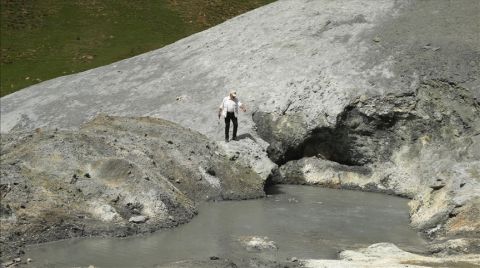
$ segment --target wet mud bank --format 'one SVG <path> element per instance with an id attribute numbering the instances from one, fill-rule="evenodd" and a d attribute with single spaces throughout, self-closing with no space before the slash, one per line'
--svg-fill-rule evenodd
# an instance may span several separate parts
<path id="1" fill-rule="evenodd" d="M 319 116 L 316 127 L 307 132 L 309 120 L 301 113 L 273 113 L 257 112 L 252 115 L 259 135 L 270 144 L 267 150 L 269 157 L 279 165 L 266 183 L 302 184 L 387 193 L 409 198 L 411 225 L 425 235 L 431 242 L 430 249 L 431 253 L 478 253 L 480 238 L 480 179 L 478 171 L 480 167 L 480 103 L 473 92 L 454 83 L 441 80 L 432 80 L 422 83 L 414 92 L 381 96 L 361 96 L 346 106 L 330 124 Z"/>

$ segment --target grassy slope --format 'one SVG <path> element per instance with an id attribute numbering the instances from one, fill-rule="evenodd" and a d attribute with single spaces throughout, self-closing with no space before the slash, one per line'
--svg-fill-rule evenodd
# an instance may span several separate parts
<path id="1" fill-rule="evenodd" d="M 1 31 L 0 94 L 3 96 L 44 80 L 93 68 L 159 48 L 187 36 L 222 22 L 227 19 L 275 0 L 68 0 L 0 0 L 1 8 Z"/>

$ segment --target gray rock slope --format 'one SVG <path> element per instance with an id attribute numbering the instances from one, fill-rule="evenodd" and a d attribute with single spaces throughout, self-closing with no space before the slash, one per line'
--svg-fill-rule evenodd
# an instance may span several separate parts
<path id="1" fill-rule="evenodd" d="M 445 0 L 409 1 L 378 0 L 371 1 L 283 0 L 247 13 L 208 30 L 184 39 L 161 49 L 103 67 L 77 74 L 50 80 L 1 98 L 1 132 L 7 132 L 14 128 L 59 127 L 77 127 L 100 113 L 116 115 L 161 117 L 192 128 L 217 139 L 221 139 L 221 132 L 217 126 L 215 112 L 223 96 L 231 89 L 238 89 L 240 98 L 249 106 L 250 110 L 273 111 L 287 114 L 299 111 L 308 116 L 306 122 L 309 129 L 318 125 L 334 123 L 339 113 L 355 98 L 364 94 L 372 95 L 415 90 L 421 81 L 437 78 L 447 79 L 470 89 L 479 96 L 480 45 L 478 32 L 480 7 L 478 1 L 472 0 L 449 1 Z M 241 119 L 242 131 L 249 132 L 253 124 L 248 114 Z"/>
<path id="2" fill-rule="evenodd" d="M 411 205 L 412 223 L 436 242 L 431 251 L 460 252 L 478 251 L 479 227 L 479 163 L 480 34 L 480 3 L 475 0 L 372 1 L 354 0 L 336 1 L 280 0 L 158 50 L 89 71 L 44 82 L 1 98 L 1 133 L 44 128 L 75 129 L 98 114 L 160 117 L 199 131 L 214 140 L 221 140 L 223 130 L 216 117 L 216 109 L 223 96 L 231 89 L 235 89 L 250 111 L 240 117 L 240 134 L 246 139 L 227 145 L 220 143 L 231 158 L 251 167 L 264 179 L 274 166 L 265 156 L 282 166 L 273 179 L 282 182 L 281 172 L 294 172 L 299 180 L 400 194 L 413 198 Z M 306 170 L 321 175 L 314 177 L 300 173 Z M 328 172 L 340 178 L 326 178 Z M 346 177 L 351 183 L 342 184 Z"/>

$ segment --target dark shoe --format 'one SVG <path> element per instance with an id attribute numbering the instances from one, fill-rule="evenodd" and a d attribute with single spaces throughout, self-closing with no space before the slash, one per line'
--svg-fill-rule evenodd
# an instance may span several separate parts
<path id="1" fill-rule="evenodd" d="M 233 137 L 232 140 L 237 141 L 238 141 L 237 137 Z"/>
<path id="2" fill-rule="evenodd" d="M 225 142 L 228 143 L 229 141 L 229 139 L 227 138 L 225 138 Z"/>

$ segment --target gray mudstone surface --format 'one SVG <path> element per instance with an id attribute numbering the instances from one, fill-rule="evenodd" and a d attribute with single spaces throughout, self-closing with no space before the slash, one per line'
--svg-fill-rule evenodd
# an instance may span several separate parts
<path id="1" fill-rule="evenodd" d="M 206 200 L 242 199 L 264 197 L 263 186 L 264 182 L 256 172 L 227 158 L 221 148 L 201 134 L 168 121 L 154 118 L 132 118 L 101 116 L 82 126 L 79 131 L 39 129 L 35 132 L 3 134 L 2 139 L 1 174 L 2 178 L 1 191 L 2 196 L 0 220 L 1 239 L 0 243 L 2 254 L 11 255 L 22 245 L 80 236 L 103 235 L 122 236 L 153 231 L 165 227 L 172 227 L 190 220 L 197 212 L 195 202 Z"/>
<path id="2" fill-rule="evenodd" d="M 297 173 L 299 183 L 312 179 L 301 172 L 325 174 L 314 179 L 319 184 L 386 192 L 414 198 L 411 204 L 412 225 L 432 238 L 432 251 L 446 253 L 478 252 L 479 226 L 479 144 L 480 52 L 479 21 L 480 7 L 478 0 L 417 0 L 405 1 L 383 0 L 372 1 L 354 0 L 338 1 L 280 0 L 157 50 L 96 69 L 47 81 L 1 98 L 1 133 L 8 133 L 39 128 L 75 130 L 101 113 L 120 116 L 148 116 L 166 119 L 200 132 L 212 140 L 223 140 L 223 123 L 216 118 L 216 111 L 221 100 L 230 89 L 236 89 L 249 111 L 239 117 L 241 141 L 228 143 L 215 142 L 223 150 L 218 154 L 235 164 L 249 166 L 263 181 L 277 165 L 283 165 L 270 180 L 282 181 L 280 174 Z M 188 197 L 198 195 L 181 176 L 177 183 L 173 168 L 169 175 Z M 4 207 L 1 212 L 9 216 L 13 208 Z M 172 138 L 173 144 L 179 144 L 180 134 Z M 339 178 L 324 178 L 329 171 Z M 36 161 L 34 169 L 42 169 L 41 163 Z M 13 184 L 2 181 L 2 189 Z M 156 221 L 152 216 L 146 225 Z"/>

